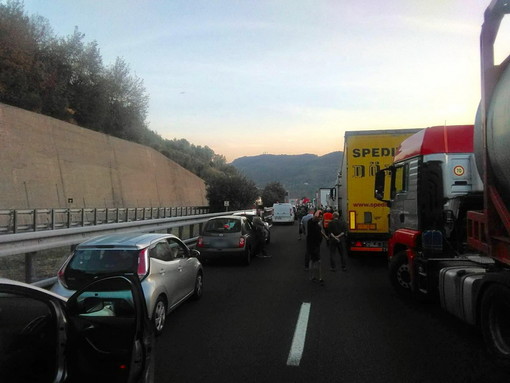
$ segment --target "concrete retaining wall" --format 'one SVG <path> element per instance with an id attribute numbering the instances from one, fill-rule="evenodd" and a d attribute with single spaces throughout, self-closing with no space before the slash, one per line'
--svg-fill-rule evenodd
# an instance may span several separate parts
<path id="1" fill-rule="evenodd" d="M 207 206 L 205 184 L 203 180 L 151 148 L 86 129 L 45 116 L 2 104 L 0 104 L 0 209 L 47 208 L 74 207 L 146 207 L 169 206 Z"/>

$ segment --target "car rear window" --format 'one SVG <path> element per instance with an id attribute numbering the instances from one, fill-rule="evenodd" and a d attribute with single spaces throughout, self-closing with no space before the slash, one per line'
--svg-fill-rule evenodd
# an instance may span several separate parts
<path id="1" fill-rule="evenodd" d="M 100 249 L 84 249 L 82 250 L 76 250 L 74 255 L 68 266 L 68 270 L 72 270 L 81 271 L 89 273 L 104 273 L 127 272 L 136 272 L 138 264 L 138 256 L 139 250 Z"/>
<path id="2" fill-rule="evenodd" d="M 236 219 L 224 218 L 217 218 L 207 222 L 204 228 L 204 233 L 232 233 L 241 231 L 241 224 L 240 220 Z"/>

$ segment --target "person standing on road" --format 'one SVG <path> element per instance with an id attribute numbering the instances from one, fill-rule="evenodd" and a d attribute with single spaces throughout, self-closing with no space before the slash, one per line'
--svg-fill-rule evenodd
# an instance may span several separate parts
<path id="1" fill-rule="evenodd" d="M 328 244 L 330 256 L 330 261 L 331 271 L 336 271 L 336 264 L 335 260 L 336 252 L 338 251 L 340 258 L 342 270 L 346 271 L 345 255 L 347 254 L 345 236 L 346 232 L 346 228 L 345 224 L 339 220 L 339 213 L 335 211 L 333 214 L 333 218 L 328 227 L 329 237 Z"/>
<path id="2" fill-rule="evenodd" d="M 333 212 L 331 208 L 327 208 L 323 215 L 322 224 L 324 230 L 327 236 L 329 234 L 328 230 L 328 226 L 331 221 L 333 218 Z"/>
<path id="3" fill-rule="evenodd" d="M 320 223 L 322 218 L 322 211 L 318 210 L 314 215 L 312 219 L 308 220 L 307 227 L 307 248 L 311 262 L 311 279 L 313 282 L 317 282 L 322 285 L 324 284 L 321 273 L 320 252 L 321 243 L 323 238 L 327 238 L 322 228 Z"/>
<path id="4" fill-rule="evenodd" d="M 303 217 L 307 215 L 308 209 L 306 206 L 302 205 L 298 208 L 297 214 L 298 226 L 298 240 L 301 240 L 303 234 L 303 227 L 301 222 Z"/>
<path id="5" fill-rule="evenodd" d="M 253 219 L 253 224 L 255 237 L 256 247 L 255 255 L 266 258 L 271 256 L 266 252 L 265 246 L 266 242 L 265 227 L 261 217 L 255 216 Z"/>
<path id="6" fill-rule="evenodd" d="M 306 241 L 305 256 L 305 270 L 309 270 L 310 266 L 310 259 L 308 242 L 307 229 L 308 222 L 313 218 L 314 214 L 314 209 L 309 209 L 308 214 L 304 216 L 301 220 L 300 225 L 302 228 L 302 232 L 305 237 Z"/>

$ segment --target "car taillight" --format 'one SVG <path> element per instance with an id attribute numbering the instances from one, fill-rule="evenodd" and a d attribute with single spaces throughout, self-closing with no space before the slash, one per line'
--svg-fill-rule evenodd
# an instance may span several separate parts
<path id="1" fill-rule="evenodd" d="M 62 267 L 58 270 L 57 276 L 60 282 L 63 286 L 64 288 L 68 289 L 68 287 L 66 283 L 64 275 L 65 269 L 65 267 L 67 263 L 63 264 L 65 265 L 60 266 Z"/>
<path id="2" fill-rule="evenodd" d="M 245 245 L 245 243 L 246 241 L 244 237 L 240 237 L 239 242 L 239 248 L 243 248 Z"/>
<path id="3" fill-rule="evenodd" d="M 203 237 L 199 237 L 197 241 L 196 247 L 202 247 L 204 246 L 203 241 Z"/>
<path id="4" fill-rule="evenodd" d="M 144 248 L 146 249 L 141 250 L 138 257 L 138 266 L 137 273 L 140 279 L 141 280 L 146 277 L 149 272 L 149 263 L 148 252 L 148 248 Z"/>
<path id="5" fill-rule="evenodd" d="M 57 276 L 58 279 L 63 286 L 64 288 L 68 289 L 68 287 L 65 278 L 65 272 L 66 268 L 69 263 L 71 259 L 74 255 L 74 253 L 72 253 L 66 260 L 63 264 L 58 271 Z"/>

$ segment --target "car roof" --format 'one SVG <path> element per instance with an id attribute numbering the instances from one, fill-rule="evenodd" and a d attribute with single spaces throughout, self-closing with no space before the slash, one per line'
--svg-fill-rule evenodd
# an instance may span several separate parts
<path id="1" fill-rule="evenodd" d="M 167 238 L 178 238 L 174 235 L 161 233 L 152 233 L 130 232 L 128 233 L 119 233 L 101 236 L 90 239 L 78 245 L 76 249 L 92 247 L 99 247 L 110 246 L 118 248 L 121 247 L 125 248 L 127 247 L 141 249 L 146 247 L 156 241 Z"/>
<path id="2" fill-rule="evenodd" d="M 243 216 L 239 215 L 223 215 L 225 216 L 221 216 L 210 218 L 209 221 L 217 219 L 232 219 L 232 218 L 240 220 L 240 219 L 244 218 Z"/>
<path id="3" fill-rule="evenodd" d="M 258 214 L 254 211 L 241 211 L 243 212 L 238 212 L 232 214 L 235 216 L 254 216 Z"/>

